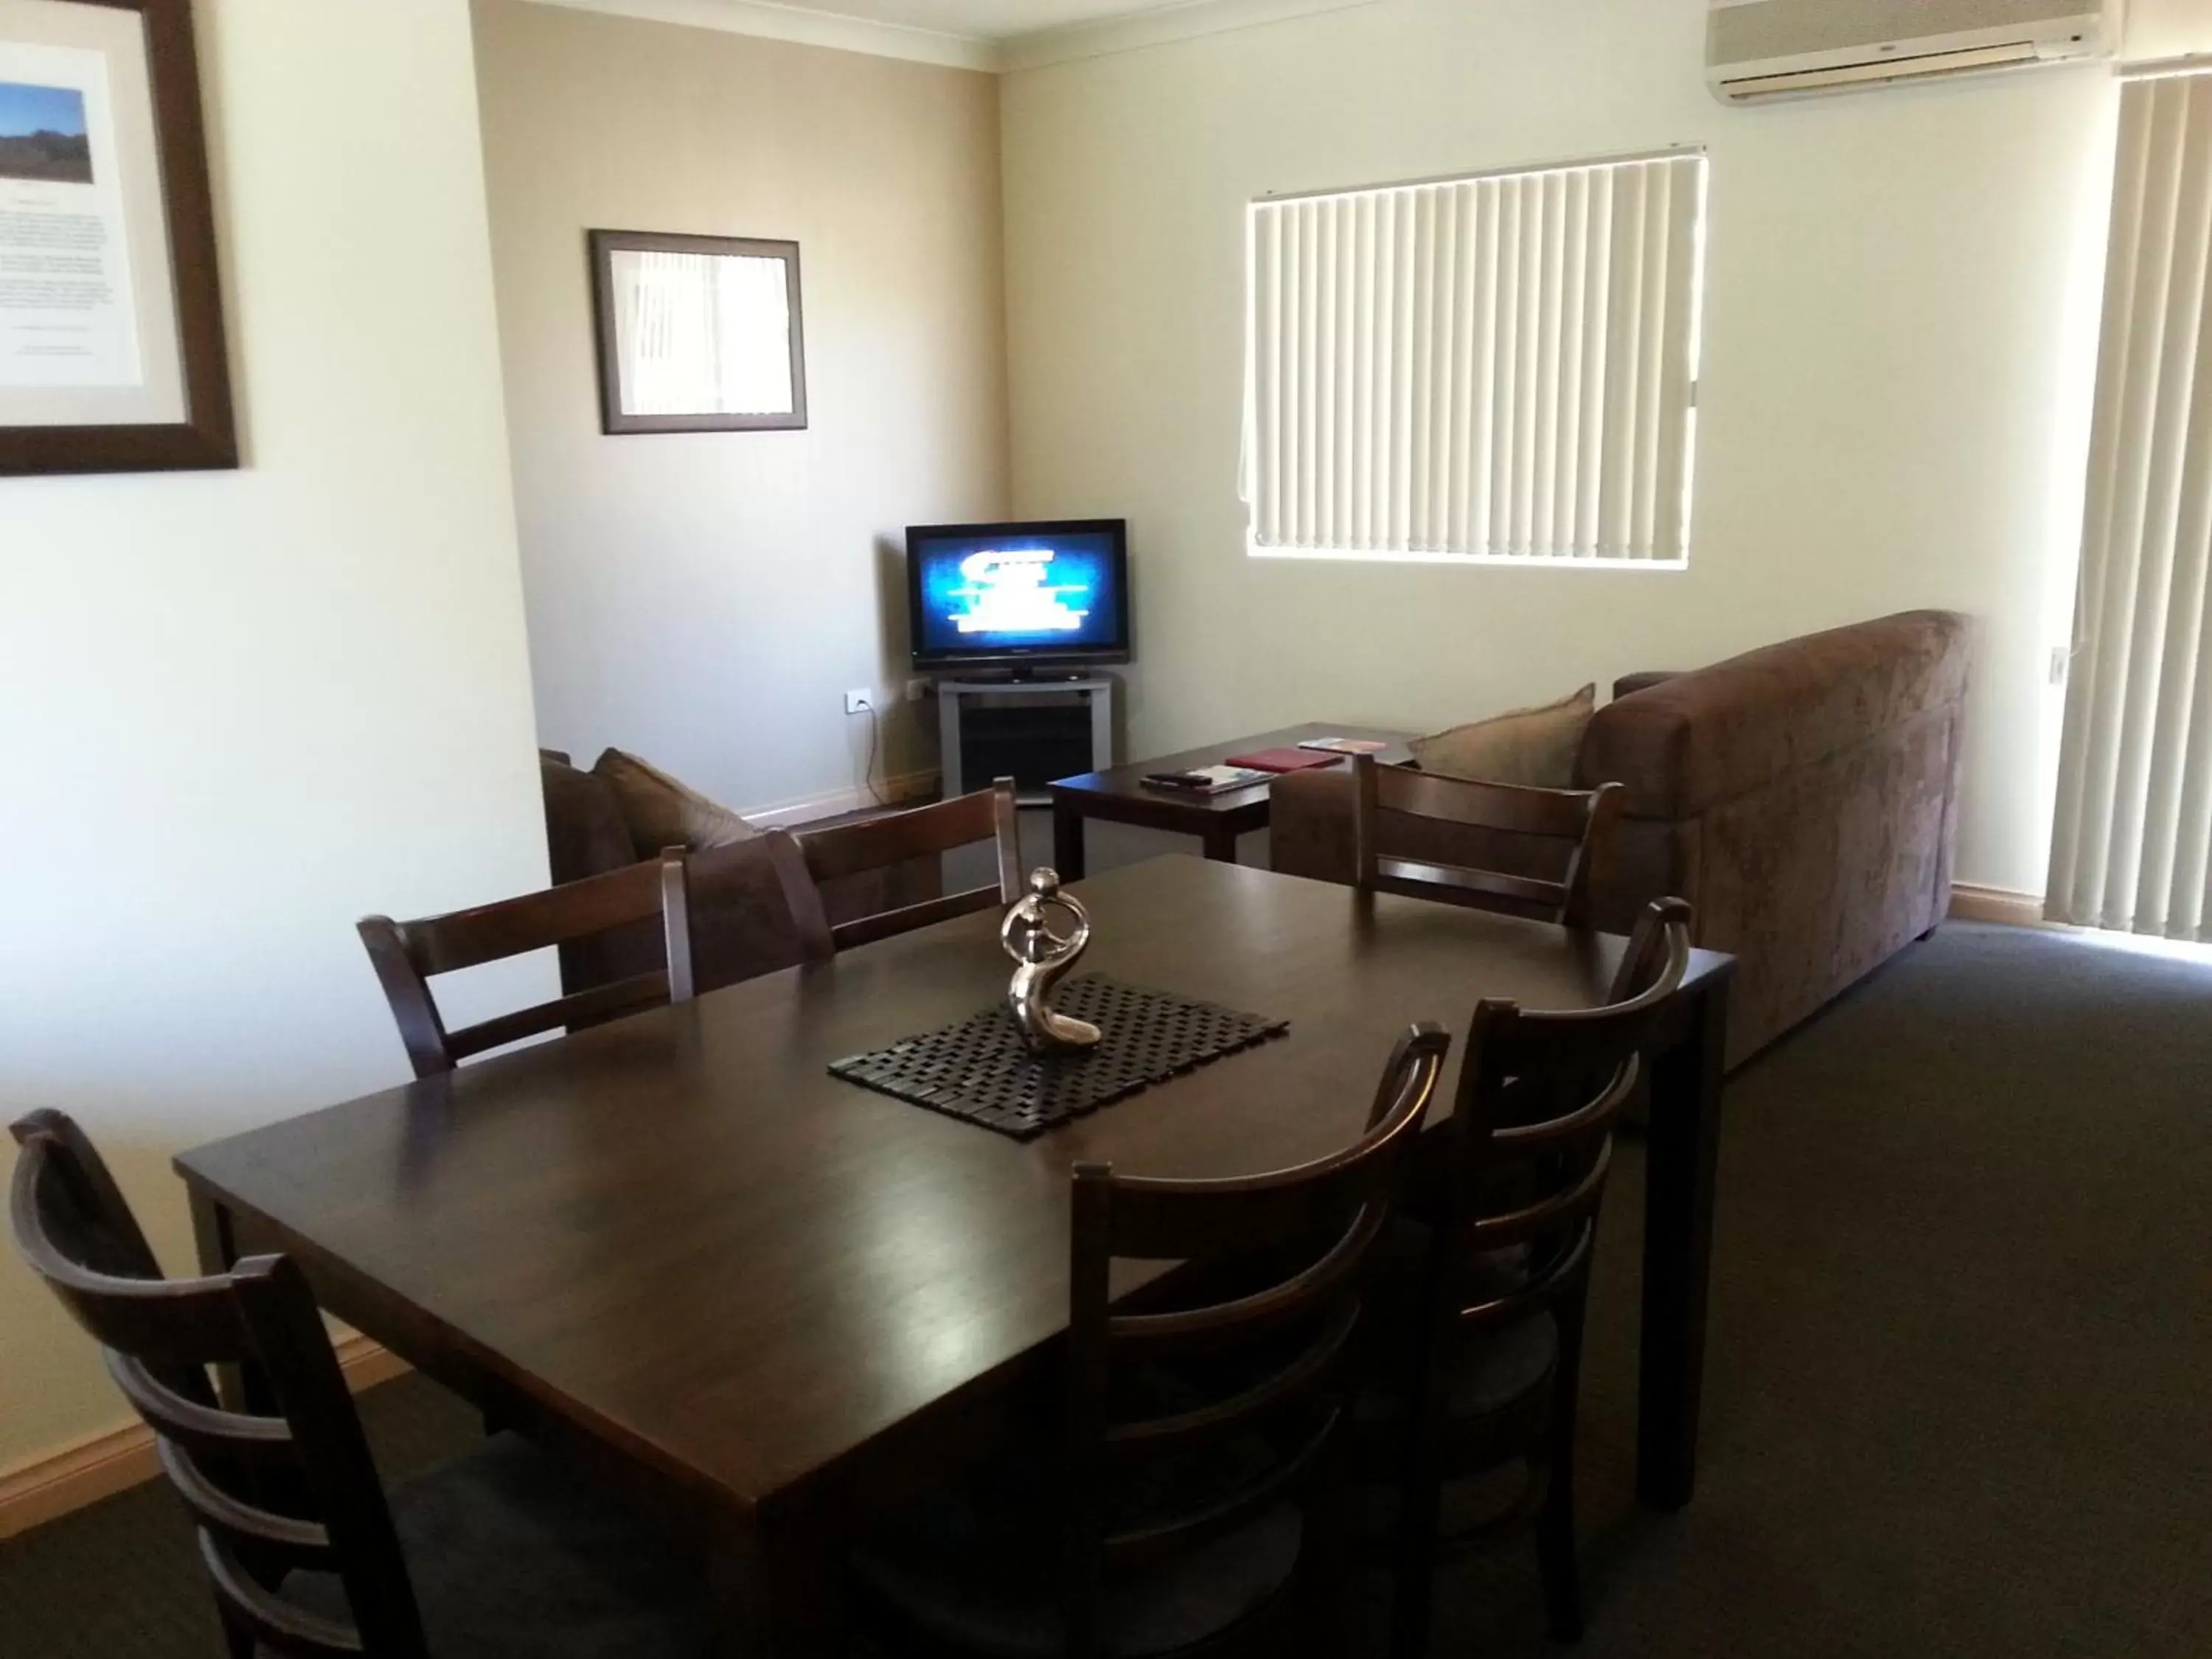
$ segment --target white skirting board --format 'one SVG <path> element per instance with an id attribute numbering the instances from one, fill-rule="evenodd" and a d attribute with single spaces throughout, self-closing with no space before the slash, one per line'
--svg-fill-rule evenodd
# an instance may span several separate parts
<path id="1" fill-rule="evenodd" d="M 2045 896 L 2008 889 L 1954 883 L 1948 913 L 1952 920 L 2025 927 L 2046 927 L 2044 915 Z"/>
<path id="2" fill-rule="evenodd" d="M 135 1421 L 127 1425 L 96 1433 L 0 1474 L 0 1540 L 156 1477 L 158 1471 L 152 1434 L 143 1423 Z M 406 1363 L 365 1336 L 349 1334 L 337 1338 L 334 1346 L 349 1386 L 356 1394 L 404 1373 Z"/>
<path id="3" fill-rule="evenodd" d="M 931 769 L 886 778 L 879 787 L 880 799 L 866 789 L 858 787 L 825 795 L 747 810 L 740 816 L 757 829 L 788 828 L 873 806 L 893 806 L 933 794 L 939 787 L 939 772 Z"/>

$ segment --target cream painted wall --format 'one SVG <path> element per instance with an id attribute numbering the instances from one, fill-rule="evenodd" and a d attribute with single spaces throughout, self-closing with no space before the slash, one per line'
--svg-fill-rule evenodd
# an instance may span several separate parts
<path id="1" fill-rule="evenodd" d="M 1127 513 L 1133 520 L 1139 627 L 1132 724 L 1139 749 L 1157 750 L 1291 720 L 1334 718 L 1441 726 L 1638 668 L 1691 665 L 1803 631 L 1923 605 L 1961 608 L 1983 619 L 1960 868 L 1963 880 L 2041 890 L 2059 697 L 2048 683 L 2051 649 L 2068 636 L 2116 100 L 2106 69 L 2079 67 L 1739 112 L 1714 103 L 1701 81 L 1705 0 L 1388 0 L 1366 9 L 1010 76 L 1004 98 L 1015 504 L 1022 514 Z M 1680 574 L 1265 562 L 1247 557 L 1237 489 L 1242 375 L 1243 204 L 1257 195 L 1650 149 L 1702 143 L 1713 158 L 1707 325 L 1691 570 Z"/>
<path id="2" fill-rule="evenodd" d="M 222 258 L 247 461 L 240 473 L 0 481 L 0 726 L 9 775 L 0 797 L 0 1117 L 44 1104 L 76 1113 L 109 1155 L 173 1271 L 193 1261 L 173 1152 L 227 1132 L 402 1080 L 408 1068 L 350 924 L 374 908 L 409 915 L 544 884 L 545 857 L 501 392 L 468 15 L 460 0 L 198 0 Z M 0 1263 L 0 1470 L 128 1418 L 86 1340 L 9 1254 Z"/>
<path id="3" fill-rule="evenodd" d="M 2130 0 L 2124 56 L 2133 61 L 2146 61 L 2212 52 L 2212 0 Z"/>
<path id="4" fill-rule="evenodd" d="M 1006 507 L 1005 386 L 997 93 L 987 75 L 507 0 L 477 0 L 485 145 L 540 734 L 586 763 L 604 744 L 632 749 L 742 811 L 833 795 L 857 786 L 866 763 L 867 720 L 843 714 L 842 691 L 863 686 L 898 695 L 906 647 L 896 557 L 907 523 L 998 517 Z M 804 432 L 606 437 L 599 434 L 585 233 L 593 228 L 780 237 L 800 241 L 811 428 Z M 889 775 L 934 764 L 914 708 L 893 705 L 885 730 Z"/>

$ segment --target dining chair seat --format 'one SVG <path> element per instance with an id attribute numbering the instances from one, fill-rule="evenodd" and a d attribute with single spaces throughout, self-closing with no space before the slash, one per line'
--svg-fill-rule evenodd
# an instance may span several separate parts
<path id="1" fill-rule="evenodd" d="M 1454 1419 L 1486 1418 L 1505 1411 L 1523 1401 L 1543 1396 L 1559 1360 L 1559 1334 L 1557 1322 L 1548 1311 L 1540 1311 L 1516 1322 L 1487 1339 L 1469 1344 L 1449 1362 L 1443 1384 L 1446 1410 Z M 1361 1395 L 1356 1413 L 1362 1424 L 1398 1424 L 1404 1415 L 1404 1390 L 1392 1382 L 1380 1381 Z M 1407 1348 L 1416 1334 L 1411 1328 L 1381 1333 L 1381 1346 Z"/>
<path id="2" fill-rule="evenodd" d="M 434 1659 L 704 1659 L 713 1650 L 711 1609 L 702 1565 L 601 1492 L 575 1470 L 513 1434 L 500 1434 L 392 1492 L 389 1503 Z M 295 1571 L 284 1579 L 281 1597 L 309 1613 L 341 1622 L 349 1617 L 345 1595 L 336 1575 Z"/>
<path id="3" fill-rule="evenodd" d="M 1065 1528 L 1049 1449 L 1040 1444 L 1036 1459 L 1004 1462 L 960 1487 L 933 1495 L 880 1528 L 854 1548 L 850 1566 L 860 1584 L 911 1631 L 950 1650 L 999 1659 L 1053 1659 L 1065 1652 L 1059 1553 Z M 1190 1647 L 1231 1628 L 1286 1587 L 1297 1562 L 1304 1525 L 1297 1507 L 1285 1503 L 1204 1544 L 1109 1582 L 1099 1651 L 1111 1659 L 1144 1659 Z"/>
<path id="4" fill-rule="evenodd" d="M 1407 1217 L 1393 1219 L 1382 1280 L 1370 1302 L 1370 1379 L 1357 1403 L 1354 1413 L 1364 1431 L 1402 1425 L 1407 1397 L 1405 1379 L 1417 1364 L 1425 1315 L 1421 1269 L 1432 1246 L 1433 1228 Z M 1455 1418 L 1488 1418 L 1543 1392 L 1558 1362 L 1560 1331 L 1550 1312 L 1540 1310 L 1477 1340 L 1466 1343 L 1450 1358 L 1445 1394 L 1447 1414 Z M 1486 1254 L 1468 1264 L 1468 1288 L 1477 1298 L 1504 1297 L 1523 1289 L 1528 1279 L 1529 1252 L 1524 1245 Z"/>

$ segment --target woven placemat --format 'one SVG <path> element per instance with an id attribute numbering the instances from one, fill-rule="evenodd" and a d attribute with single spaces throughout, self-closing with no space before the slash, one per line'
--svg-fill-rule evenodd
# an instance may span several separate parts
<path id="1" fill-rule="evenodd" d="M 1103 1041 L 1092 1049 L 1041 1057 L 1029 1052 L 1012 1012 L 1001 1002 L 951 1025 L 830 1065 L 832 1074 L 892 1097 L 1023 1139 L 1220 1058 L 1285 1034 L 1289 1023 L 1158 991 L 1126 986 L 1100 975 L 1087 975 L 1064 984 L 1053 1000 L 1058 1012 L 1099 1026 Z"/>

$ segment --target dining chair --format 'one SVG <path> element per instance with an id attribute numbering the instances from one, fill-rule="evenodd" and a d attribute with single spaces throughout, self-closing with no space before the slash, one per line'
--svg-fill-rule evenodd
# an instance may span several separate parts
<path id="1" fill-rule="evenodd" d="M 1363 1440 L 1390 1449 L 1384 1471 L 1400 1483 L 1393 1652 L 1409 1656 L 1426 1651 L 1434 1571 L 1444 1548 L 1534 1529 L 1551 1629 L 1559 1640 L 1575 1640 L 1583 1628 L 1572 1485 L 1577 1400 L 1590 1261 L 1617 1119 L 1635 1091 L 1659 1022 L 1689 967 L 1692 913 L 1684 900 L 1656 900 L 1639 918 L 1614 988 L 1618 1000 L 1587 1011 L 1538 1012 L 1490 999 L 1477 1006 L 1442 1145 L 1441 1210 L 1431 1226 L 1408 1230 L 1419 1242 L 1382 1303 L 1376 1380 L 1363 1403 Z M 1440 1533 L 1443 1492 L 1449 1485 L 1517 1465 L 1526 1472 L 1515 1496 L 1475 1526 Z"/>
<path id="2" fill-rule="evenodd" d="M 405 922 L 371 915 L 356 924 L 418 1079 L 448 1073 L 465 1058 L 540 1033 L 592 1024 L 641 1009 L 690 1000 L 695 991 L 688 858 L 681 849 L 670 848 L 660 858 L 495 903 Z M 665 945 L 665 965 L 456 1030 L 447 1028 L 428 982 L 433 977 L 583 939 L 648 919 L 660 921 Z"/>
<path id="3" fill-rule="evenodd" d="M 1355 757 L 1354 853 L 1356 884 L 1363 890 L 1396 893 L 1582 927 L 1589 923 L 1591 866 L 1607 855 L 1626 796 L 1620 784 L 1606 783 L 1589 791 L 1543 789 L 1469 781 L 1376 762 L 1372 755 Z"/>
<path id="4" fill-rule="evenodd" d="M 1012 904 L 1024 892 L 1018 811 L 1014 780 L 1001 776 L 988 789 L 909 810 L 795 834 L 811 883 L 786 892 L 815 958 L 823 959 L 838 951 L 987 908 Z M 937 858 L 958 848 L 984 842 L 994 842 L 996 858 L 996 885 L 981 886 L 836 924 L 829 923 L 818 888 L 835 880 L 925 858 Z"/>
<path id="5" fill-rule="evenodd" d="M 852 1559 L 862 1620 L 891 1651 L 1029 1659 L 1135 1659 L 1201 1651 L 1210 1656 L 1334 1652 L 1340 1618 L 1345 1427 L 1358 1375 L 1352 1362 L 1373 1252 L 1386 1230 L 1400 1165 L 1435 1092 L 1449 1037 L 1426 1024 L 1409 1030 L 1390 1055 L 1362 1138 L 1313 1164 L 1266 1175 L 1208 1180 L 1123 1176 L 1109 1165 L 1081 1162 L 1073 1170 L 1070 1316 L 1062 1377 L 1063 1421 L 1026 1450 L 897 1518 L 857 1547 Z M 1114 1300 L 1117 1263 L 1181 1264 L 1148 1291 Z"/>
<path id="6" fill-rule="evenodd" d="M 281 1254 L 242 1260 L 228 1273 L 184 1280 L 167 1279 L 98 1152 L 67 1115 L 40 1110 L 11 1126 L 19 1149 L 9 1212 L 15 1249 L 100 1346 L 110 1376 L 153 1433 L 161 1468 L 188 1512 L 231 1659 L 270 1655 L 392 1659 L 702 1659 L 711 1650 L 711 1606 L 702 1572 L 689 1553 L 602 1497 L 562 1464 L 512 1436 L 499 1436 L 386 1497 L 313 1297 L 299 1267 Z M 209 1368 L 236 1365 L 253 1377 L 246 1410 L 221 1404 Z"/>

